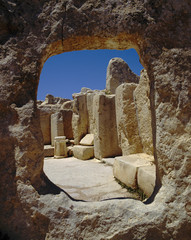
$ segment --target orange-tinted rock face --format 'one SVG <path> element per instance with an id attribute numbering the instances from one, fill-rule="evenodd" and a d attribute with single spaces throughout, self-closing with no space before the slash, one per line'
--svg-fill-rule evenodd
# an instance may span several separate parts
<path id="1" fill-rule="evenodd" d="M 155 1 L 126 1 L 98 0 L 40 1 L 30 0 L 22 1 L 1 1 L 0 6 L 0 132 L 0 228 L 1 236 L 6 234 L 12 239 L 47 239 L 177 239 L 190 239 L 191 219 L 190 207 L 191 191 L 191 148 L 191 87 L 190 78 L 191 61 L 190 38 L 190 1 L 186 0 L 182 1 L 163 0 Z M 87 49 L 127 49 L 133 47 L 138 51 L 142 63 L 146 69 L 150 80 L 150 87 L 152 122 L 155 156 L 157 163 L 157 188 L 162 185 L 152 204 L 147 205 L 131 199 L 106 201 L 97 203 L 75 202 L 48 180 L 43 171 L 43 142 L 36 102 L 36 96 L 40 72 L 45 61 L 50 56 L 67 51 Z"/>

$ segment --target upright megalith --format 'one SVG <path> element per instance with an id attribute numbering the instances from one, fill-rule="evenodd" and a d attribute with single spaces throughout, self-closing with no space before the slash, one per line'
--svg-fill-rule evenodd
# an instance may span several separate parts
<path id="1" fill-rule="evenodd" d="M 63 119 L 63 115 L 61 111 L 58 112 L 51 115 L 51 145 L 54 146 L 55 144 L 55 137 L 60 136 L 64 136 L 64 128 Z"/>
<path id="2" fill-rule="evenodd" d="M 80 141 L 82 137 L 86 135 L 88 132 L 88 118 L 87 103 L 86 94 L 80 93 L 78 94 L 73 94 L 74 101 L 73 110 L 72 121 L 72 125 L 74 140 L 74 144 L 79 144 Z"/>
<path id="3" fill-rule="evenodd" d="M 105 157 L 107 157 L 116 156 L 121 154 L 121 150 L 118 143 L 117 132 L 116 118 L 115 103 L 115 95 L 106 95 L 102 93 L 94 95 L 93 104 L 95 120 L 94 146 L 94 153 L 96 158 L 101 159 Z"/>
<path id="4" fill-rule="evenodd" d="M 150 88 L 149 79 L 147 73 L 147 72 L 144 68 L 141 72 L 140 79 L 139 83 L 134 92 L 134 98 L 136 106 L 136 109 L 138 124 L 139 133 L 141 140 L 143 148 L 143 152 L 149 154 L 153 155 L 153 138 L 152 134 L 151 115 L 150 96 Z"/>
<path id="5" fill-rule="evenodd" d="M 137 83 L 139 82 L 139 76 L 138 76 L 132 72 L 128 65 L 123 59 L 119 58 L 112 58 L 109 62 L 107 69 L 106 86 L 106 90 L 110 93 L 115 94 L 116 88 L 123 83 L 128 83 L 132 82 Z"/>
<path id="6" fill-rule="evenodd" d="M 127 83 L 120 85 L 116 90 L 116 110 L 117 128 L 119 143 L 120 146 L 122 150 L 123 155 L 127 155 L 131 154 L 140 153 L 142 152 L 142 147 L 141 140 L 139 134 L 138 128 L 138 124 L 136 112 L 136 108 L 133 95 L 135 88 L 136 90 L 137 84 L 133 83 Z"/>

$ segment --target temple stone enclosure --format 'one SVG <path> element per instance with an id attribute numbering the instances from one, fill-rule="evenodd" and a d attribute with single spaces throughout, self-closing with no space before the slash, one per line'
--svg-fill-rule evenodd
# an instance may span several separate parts
<path id="1" fill-rule="evenodd" d="M 33 239 L 37 240 L 48 239 L 98 239 L 102 240 L 135 239 L 153 239 L 157 240 L 166 239 L 178 239 L 189 240 L 191 227 L 191 91 L 191 83 L 190 16 L 191 8 L 189 0 L 129 1 L 70 0 L 62 1 L 14 1 L 0 1 L 0 122 L 1 126 L 0 133 L 0 174 L 1 178 L 0 193 L 0 239 Z M 136 120 L 139 127 L 139 149 L 145 154 L 154 154 L 154 159 L 156 166 L 156 175 L 155 190 L 151 197 L 145 202 L 138 201 L 133 199 L 115 199 L 98 202 L 90 202 L 76 201 L 49 180 L 43 171 L 43 151 L 44 143 L 39 119 L 50 119 L 49 110 L 52 109 L 52 114 L 57 114 L 56 108 L 62 105 L 61 110 L 70 111 L 73 104 L 76 116 L 72 120 L 72 124 L 81 126 L 79 132 L 73 137 L 76 145 L 87 133 L 96 135 L 95 129 L 94 110 L 88 117 L 90 124 L 80 122 L 79 111 L 84 110 L 77 107 L 78 95 L 72 102 L 55 100 L 50 95 L 46 100 L 48 111 L 40 112 L 36 98 L 40 73 L 44 63 L 51 56 L 65 52 L 88 49 L 116 49 L 121 50 L 135 48 L 148 75 L 149 83 L 144 83 L 148 77 L 142 73 L 143 78 L 133 93 L 133 101 L 131 105 L 133 112 L 133 104 L 140 104 L 140 108 L 136 108 L 136 116 L 143 116 L 143 109 L 145 114 L 150 108 L 151 118 L 145 115 L 143 120 Z M 90 101 L 99 105 L 100 100 L 112 102 L 112 96 L 102 93 L 98 96 L 93 96 L 89 89 L 83 89 L 83 94 L 89 97 Z M 125 91 L 125 85 L 136 85 L 137 81 L 125 82 L 121 91 Z M 141 180 L 143 171 L 150 172 L 146 167 L 136 174 Z M 47 134 L 44 138 L 45 144 L 50 144 L 51 136 Z M 120 141 L 121 147 L 128 141 Z M 121 117 L 116 122 L 116 127 L 123 115 L 121 111 Z M 46 129 L 52 128 L 47 121 Z M 145 129 L 149 129 L 149 135 L 145 134 Z M 126 99 L 122 108 L 126 109 Z M 61 114 L 56 121 L 63 119 Z M 86 109 L 92 108 L 90 103 Z"/>

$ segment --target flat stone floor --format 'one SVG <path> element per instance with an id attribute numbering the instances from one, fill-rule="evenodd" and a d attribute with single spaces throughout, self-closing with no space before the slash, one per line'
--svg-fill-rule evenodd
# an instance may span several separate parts
<path id="1" fill-rule="evenodd" d="M 53 157 L 49 157 L 44 159 L 44 171 L 50 180 L 64 190 L 71 196 L 75 199 L 89 201 L 98 201 L 106 199 L 115 198 L 127 197 L 134 198 L 138 198 L 138 195 L 130 193 L 124 188 L 121 187 L 115 180 L 113 176 L 113 171 L 112 166 L 107 165 L 96 159 L 88 160 L 85 161 L 74 158 L 74 157 L 58 159 L 54 159 Z"/>

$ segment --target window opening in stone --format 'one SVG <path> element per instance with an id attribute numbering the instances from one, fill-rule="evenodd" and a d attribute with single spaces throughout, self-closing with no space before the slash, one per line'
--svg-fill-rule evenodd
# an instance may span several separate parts
<path id="1" fill-rule="evenodd" d="M 151 195 L 155 184 L 155 167 L 153 155 L 153 150 L 150 105 L 149 95 L 150 91 L 149 86 L 149 81 L 146 70 L 142 69 L 142 65 L 138 61 L 138 56 L 135 50 L 131 49 L 126 51 L 100 50 L 65 53 L 53 57 L 49 59 L 42 70 L 38 93 L 38 99 L 41 98 L 46 91 L 52 94 L 46 94 L 45 101 L 38 101 L 38 107 L 40 111 L 40 121 L 44 142 L 44 153 L 45 157 L 44 166 L 44 170 L 49 179 L 76 199 L 90 201 L 96 201 L 113 198 L 129 197 L 142 200 Z M 130 68 L 132 58 L 136 59 L 137 62 L 133 72 Z M 51 69 L 50 65 L 57 56 L 56 66 Z M 100 77 L 101 71 L 105 76 Z M 70 89 L 74 89 L 72 96 Z M 141 69 L 141 76 L 138 75 Z M 127 56 L 131 56 L 130 60 Z M 101 81 L 97 80 L 101 77 Z M 58 70 L 60 67 L 60 74 Z"/>

